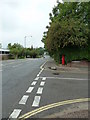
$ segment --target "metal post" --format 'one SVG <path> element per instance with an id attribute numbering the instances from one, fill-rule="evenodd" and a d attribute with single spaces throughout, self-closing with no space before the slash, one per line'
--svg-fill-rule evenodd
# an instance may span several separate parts
<path id="1" fill-rule="evenodd" d="M 25 44 L 25 49 L 26 47 L 26 35 L 24 38 L 25 42 L 24 40 Z"/>
<path id="2" fill-rule="evenodd" d="M 26 36 L 24 37 L 25 49 L 25 59 L 26 57 Z"/>
<path id="3" fill-rule="evenodd" d="M 25 59 L 26 57 L 26 37 L 33 37 L 31 36 L 25 36 L 24 38 L 25 50 Z"/>

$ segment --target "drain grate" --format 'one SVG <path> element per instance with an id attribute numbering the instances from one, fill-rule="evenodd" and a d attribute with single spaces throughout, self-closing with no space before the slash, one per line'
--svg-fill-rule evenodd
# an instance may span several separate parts
<path id="1" fill-rule="evenodd" d="M 52 73 L 55 75 L 59 75 L 59 73 Z"/>
<path id="2" fill-rule="evenodd" d="M 57 68 L 55 67 L 47 67 L 52 70 L 57 70 Z"/>

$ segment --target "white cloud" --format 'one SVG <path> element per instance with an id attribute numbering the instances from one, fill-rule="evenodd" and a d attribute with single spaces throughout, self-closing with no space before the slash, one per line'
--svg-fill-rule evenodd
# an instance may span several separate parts
<path id="1" fill-rule="evenodd" d="M 56 0 L 2 0 L 1 3 L 0 7 L 2 11 L 2 17 L 1 15 L 2 21 L 2 33 L 3 47 L 6 47 L 9 42 L 13 43 L 16 42 L 17 42 L 23 45 L 24 43 L 24 36 L 31 35 L 32 35 L 32 38 L 27 38 L 27 47 L 28 47 L 33 44 L 35 47 L 39 46 L 43 46 L 43 42 L 42 44 L 41 41 L 43 33 L 45 30 L 46 25 L 48 25 L 49 21 L 49 14 L 52 10 L 52 9 L 56 3 Z"/>

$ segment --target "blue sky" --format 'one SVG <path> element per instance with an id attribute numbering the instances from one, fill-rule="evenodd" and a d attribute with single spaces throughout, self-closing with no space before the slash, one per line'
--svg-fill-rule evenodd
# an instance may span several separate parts
<path id="1" fill-rule="evenodd" d="M 31 37 L 27 37 L 26 40 L 26 46 L 29 47 L 32 45 L 35 47 L 42 47 L 44 46 L 42 42 L 41 41 L 43 34 L 44 31 L 46 31 L 46 26 L 48 25 L 49 21 L 49 13 L 52 12 L 52 8 L 56 5 L 56 0 L 4 0 L 0 1 L 0 13 L 1 19 L 0 24 L 1 22 L 1 26 L 0 33 L 1 31 L 0 40 L 2 40 L 2 47 L 5 48 L 7 47 L 8 43 L 18 43 L 24 46 L 24 37 L 27 36 L 33 36 Z"/>

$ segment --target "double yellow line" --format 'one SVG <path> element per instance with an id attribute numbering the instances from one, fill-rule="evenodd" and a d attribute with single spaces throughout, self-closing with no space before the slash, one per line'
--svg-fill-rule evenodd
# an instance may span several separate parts
<path id="1" fill-rule="evenodd" d="M 86 102 L 90 101 L 90 98 L 81 98 L 83 99 L 78 99 L 68 100 L 64 101 L 51 104 L 44 106 L 34 110 L 23 115 L 19 117 L 19 120 L 23 120 L 29 118 L 34 115 L 36 115 L 36 114 L 44 111 L 52 108 L 64 105 L 71 104 L 75 103 Z"/>

